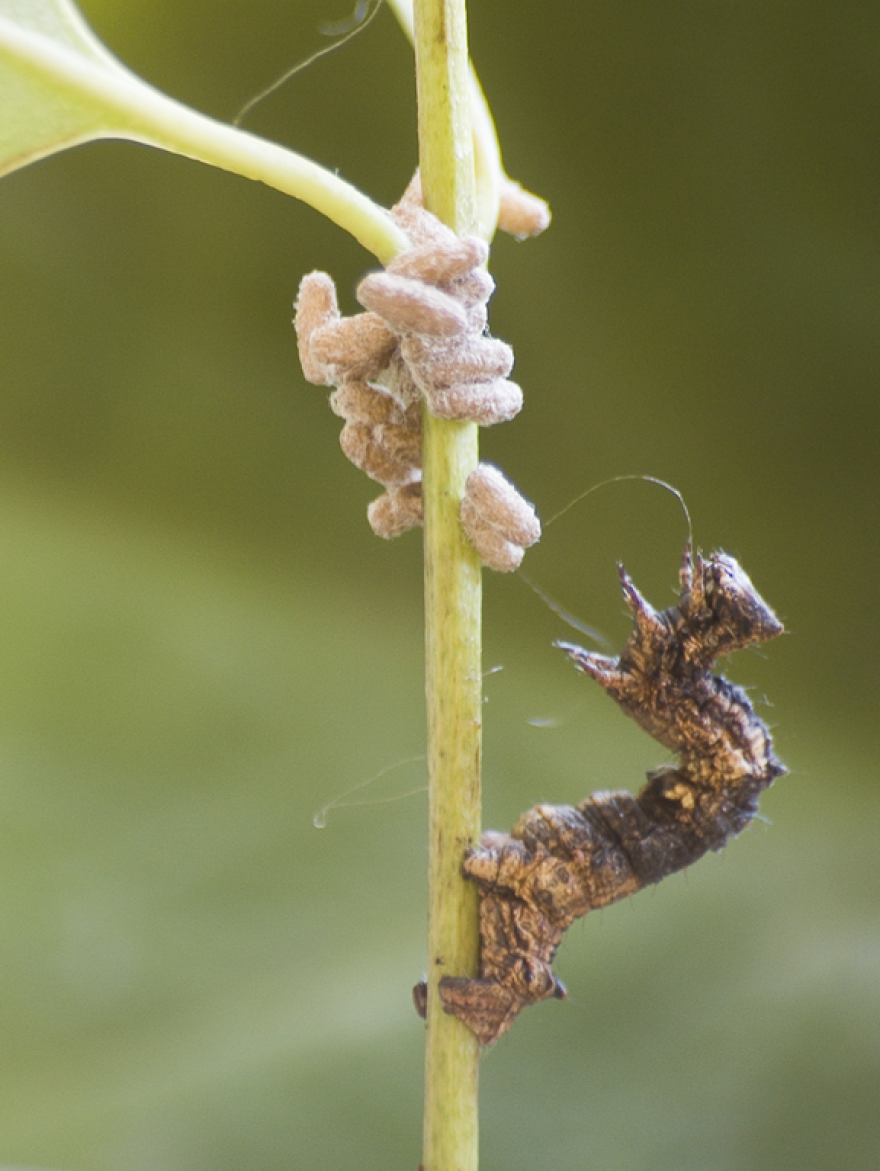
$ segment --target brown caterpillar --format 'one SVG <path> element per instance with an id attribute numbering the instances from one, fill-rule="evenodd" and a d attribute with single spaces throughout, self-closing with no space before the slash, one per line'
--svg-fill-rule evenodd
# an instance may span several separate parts
<path id="1" fill-rule="evenodd" d="M 743 830 L 757 811 L 759 793 L 786 771 L 774 754 L 770 734 L 741 688 L 710 672 L 716 658 L 777 636 L 784 629 L 734 558 L 722 553 L 692 560 L 688 544 L 680 573 L 681 592 L 677 606 L 655 612 L 620 566 L 621 589 L 634 618 L 634 630 L 618 659 L 560 642 L 579 670 L 593 677 L 638 724 L 678 756 L 678 766 L 666 765 L 651 773 L 637 797 L 627 792 L 597 792 L 575 807 L 540 805 L 524 814 L 509 834 L 488 831 L 464 859 L 463 872 L 480 886 L 481 971 L 479 978 L 443 977 L 439 987 L 443 1009 L 461 1019 L 486 1046 L 498 1040 L 525 1006 L 567 992 L 550 967 L 564 932 L 577 917 L 634 893 L 685 867 Z M 422 984 L 414 991 L 417 1008 L 423 1010 L 426 993 Z"/>

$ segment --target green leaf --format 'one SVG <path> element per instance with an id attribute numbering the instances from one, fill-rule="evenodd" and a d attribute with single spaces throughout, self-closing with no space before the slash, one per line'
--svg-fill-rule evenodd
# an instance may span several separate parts
<path id="1" fill-rule="evenodd" d="M 109 128 L 106 109 L 101 102 L 90 99 L 71 84 L 70 71 L 124 77 L 127 71 L 100 45 L 68 0 L 0 0 L 0 110 L 0 175 L 75 144 L 106 135 Z"/>
<path id="2" fill-rule="evenodd" d="M 94 37 L 70 0 L 0 0 L 0 176 L 76 144 L 100 138 L 123 138 L 162 148 L 262 182 L 304 201 L 345 229 L 384 263 L 408 244 L 405 234 L 392 221 L 385 210 L 336 175 L 301 155 L 209 118 L 160 93 L 123 67 Z"/>
<path id="3" fill-rule="evenodd" d="M 81 17 L 77 9 L 67 0 L 0 0 L 0 14 L 22 28 L 28 28 L 50 39 L 64 44 L 94 59 L 113 66 L 119 66 L 94 36 Z"/>

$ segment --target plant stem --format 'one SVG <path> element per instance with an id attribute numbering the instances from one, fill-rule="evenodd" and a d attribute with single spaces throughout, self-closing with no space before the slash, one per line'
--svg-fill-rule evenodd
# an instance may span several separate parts
<path id="1" fill-rule="evenodd" d="M 429 831 L 428 984 L 423 1171 L 476 1171 L 478 1163 L 478 1040 L 462 1023 L 442 1011 L 436 984 L 443 975 L 476 975 L 479 959 L 478 898 L 476 889 L 462 878 L 461 865 L 464 850 L 480 833 L 481 680 L 481 571 L 479 559 L 464 537 L 459 520 L 459 506 L 467 476 L 478 462 L 477 426 L 438 420 L 423 411 L 423 480 L 425 527 L 426 685 L 428 721 Z M 460 234 L 474 229 L 474 181 L 465 0 L 416 0 L 415 33 L 421 178 L 427 207 Z"/>
<path id="2" fill-rule="evenodd" d="M 0 17 L 0 65 L 33 101 L 42 103 L 48 131 L 44 141 L 3 164 L 0 150 L 0 173 L 61 149 L 100 138 L 127 139 L 174 152 L 266 184 L 303 201 L 346 230 L 384 264 L 409 244 L 405 234 L 382 208 L 337 175 L 309 159 L 235 127 L 210 118 L 159 92 L 115 61 L 86 28 L 78 33 L 84 42 L 76 47 Z M 60 108 L 63 114 L 57 136 L 51 130 Z"/>
<path id="3" fill-rule="evenodd" d="M 497 227 L 500 182 L 505 178 L 500 147 L 491 113 L 474 68 L 469 65 L 470 109 L 472 126 L 476 188 L 476 208 L 472 230 L 490 240 Z M 405 34 L 414 43 L 415 37 L 413 23 L 413 0 L 386 0 L 387 5 L 393 12 Z"/>

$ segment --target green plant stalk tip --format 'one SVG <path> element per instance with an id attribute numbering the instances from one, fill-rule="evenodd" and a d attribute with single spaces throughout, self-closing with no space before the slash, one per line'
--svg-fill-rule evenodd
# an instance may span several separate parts
<path id="1" fill-rule="evenodd" d="M 423 1171 L 478 1171 L 478 1087 L 479 1043 L 465 1025 L 442 1011 L 436 985 L 443 975 L 476 975 L 479 962 L 479 910 L 477 890 L 461 876 L 463 850 L 480 837 L 481 689 L 481 565 L 460 527 L 459 507 L 467 476 L 478 464 L 478 427 L 435 419 L 425 411 L 423 415 L 423 481 L 425 532 L 426 683 L 428 723 L 429 810 L 428 1000 L 425 1072 Z M 414 10 L 420 169 L 426 206 L 460 234 L 474 230 L 475 185 L 465 0 L 417 0 Z"/>

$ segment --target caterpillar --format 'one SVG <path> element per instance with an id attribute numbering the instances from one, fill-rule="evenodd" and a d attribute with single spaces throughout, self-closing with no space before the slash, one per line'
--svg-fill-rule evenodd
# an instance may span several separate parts
<path id="1" fill-rule="evenodd" d="M 443 977 L 439 985 L 442 1008 L 462 1020 L 486 1046 L 504 1034 L 524 1007 L 551 997 L 565 999 L 567 992 L 550 967 L 565 931 L 576 918 L 634 893 L 687 866 L 743 830 L 757 811 L 759 794 L 786 770 L 774 753 L 771 736 L 742 689 L 711 671 L 717 658 L 776 637 L 784 628 L 733 557 L 718 551 L 705 560 L 687 545 L 680 571 L 680 596 L 677 604 L 659 613 L 649 604 L 620 565 L 621 590 L 635 621 L 632 633 L 617 659 L 564 642 L 554 644 L 570 656 L 577 669 L 596 680 L 626 713 L 679 759 L 648 774 L 648 782 L 636 796 L 626 791 L 593 793 L 577 806 L 538 805 L 524 814 L 509 834 L 490 831 L 464 856 L 463 874 L 478 884 L 480 892 L 481 965 L 479 978 Z M 413 991 L 417 1007 L 424 1016 L 427 990 L 421 984 Z"/>

